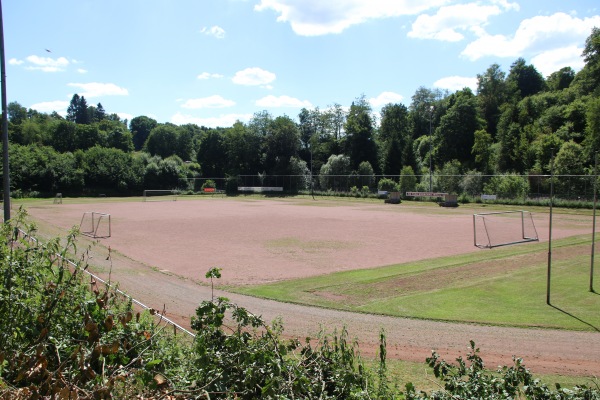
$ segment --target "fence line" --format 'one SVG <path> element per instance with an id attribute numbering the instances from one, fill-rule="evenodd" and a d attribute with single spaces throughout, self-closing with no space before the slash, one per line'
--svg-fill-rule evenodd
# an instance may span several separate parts
<path id="1" fill-rule="evenodd" d="M 79 265 L 71 260 L 64 257 L 61 254 L 57 253 L 55 255 L 72 267 L 89 275 L 91 279 L 95 280 L 96 282 L 100 282 L 120 295 L 130 300 L 135 304 L 143 309 L 148 311 L 158 319 L 158 324 L 163 321 L 168 324 L 173 325 L 175 334 L 178 329 L 194 339 L 196 335 L 162 314 L 151 313 L 155 309 L 147 306 L 111 284 L 86 269 L 80 268 Z M 39 240 L 33 236 L 18 228 L 19 232 L 26 238 L 33 241 L 37 244 L 39 244 Z"/>

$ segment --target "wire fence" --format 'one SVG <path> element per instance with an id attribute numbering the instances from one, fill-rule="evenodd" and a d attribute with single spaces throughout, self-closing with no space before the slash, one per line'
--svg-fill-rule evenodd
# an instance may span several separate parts
<path id="1" fill-rule="evenodd" d="M 479 197 L 483 195 L 492 195 L 500 199 L 540 199 L 549 198 L 552 190 L 555 197 L 562 199 L 592 201 L 594 197 L 594 184 L 598 182 L 597 175 L 559 175 L 537 174 L 514 174 L 486 175 L 478 173 L 451 175 L 435 173 L 420 175 L 359 175 L 355 174 L 341 175 L 272 175 L 260 174 L 210 178 L 192 178 L 182 180 L 179 190 L 185 191 L 200 192 L 202 187 L 208 184 L 214 187 L 217 192 L 232 194 L 237 193 L 239 188 L 278 188 L 284 194 L 293 194 L 307 192 L 316 192 L 320 194 L 362 195 L 376 195 L 381 191 L 398 191 L 405 197 L 405 192 L 424 191 L 443 192 L 465 197 Z"/>
<path id="2" fill-rule="evenodd" d="M 173 333 L 176 335 L 178 331 L 183 333 L 194 339 L 196 335 L 164 315 L 164 313 L 156 309 L 149 307 L 143 303 L 124 292 L 110 283 L 84 268 L 81 268 L 78 264 L 71 260 L 64 257 L 60 254 L 56 253 L 55 256 L 62 261 L 68 264 L 73 270 L 77 270 L 86 274 L 90 279 L 90 290 L 93 291 L 100 284 L 106 288 L 111 290 L 115 293 L 130 301 L 136 306 L 143 310 L 148 311 L 157 321 L 157 325 L 163 323 L 173 327 Z M 36 244 L 36 245 L 40 243 L 38 239 L 19 228 L 19 233 L 26 239 Z"/>

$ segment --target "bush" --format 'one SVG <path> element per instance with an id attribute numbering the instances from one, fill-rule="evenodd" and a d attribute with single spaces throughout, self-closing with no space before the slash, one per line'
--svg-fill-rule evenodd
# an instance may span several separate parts
<path id="1" fill-rule="evenodd" d="M 487 194 L 496 194 L 499 198 L 516 199 L 523 199 L 529 194 L 529 182 L 527 178 L 516 174 L 507 174 L 499 176 L 493 176 L 490 181 L 484 187 L 484 192 Z"/>
<path id="2" fill-rule="evenodd" d="M 383 191 L 394 192 L 399 191 L 399 188 L 397 183 L 393 180 L 389 178 L 384 178 L 379 181 L 378 186 L 378 190 Z"/>
<path id="3" fill-rule="evenodd" d="M 402 194 L 403 197 L 407 197 L 405 195 L 406 192 L 415 191 L 417 183 L 417 179 L 414 172 L 413 168 L 410 166 L 406 166 L 402 168 L 401 173 L 399 185 L 399 190 Z"/>
<path id="4" fill-rule="evenodd" d="M 214 180 L 208 179 L 203 183 L 201 187 L 201 191 L 204 191 L 204 189 L 209 188 L 216 188 L 216 184 Z"/>

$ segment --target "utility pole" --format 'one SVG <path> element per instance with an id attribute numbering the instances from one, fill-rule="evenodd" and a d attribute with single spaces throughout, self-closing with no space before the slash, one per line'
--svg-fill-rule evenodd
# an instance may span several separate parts
<path id="1" fill-rule="evenodd" d="M 2 114 L 2 131 L 3 153 L 3 193 L 4 215 L 4 222 L 10 221 L 10 179 L 9 170 L 8 147 L 8 131 L 7 108 L 6 80 L 5 61 L 4 34 L 3 28 L 2 5 L 0 0 L 0 58 L 1 92 Z"/>

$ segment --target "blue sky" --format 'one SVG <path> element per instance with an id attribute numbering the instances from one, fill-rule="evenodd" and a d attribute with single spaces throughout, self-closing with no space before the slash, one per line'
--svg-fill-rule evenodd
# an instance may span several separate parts
<path id="1" fill-rule="evenodd" d="M 193 123 L 206 126 L 230 126 L 237 120 L 247 122 L 255 112 L 266 110 L 275 116 L 286 114 L 296 120 L 301 107 L 325 109 L 335 103 L 348 107 L 354 99 L 364 94 L 376 111 L 389 102 L 409 105 L 412 96 L 419 87 L 448 89 L 452 92 L 467 86 L 476 89 L 476 76 L 497 62 L 507 74 L 511 64 L 521 56 L 545 76 L 567 65 L 578 71 L 584 65 L 580 54 L 593 26 L 600 27 L 600 5 L 598 1 L 508 0 L 455 1 L 443 0 L 73 0 L 4 0 L 3 11 L 8 101 L 43 112 L 56 111 L 64 115 L 74 93 L 85 96 L 89 105 L 102 104 L 106 111 L 128 119 L 142 115 L 177 124 Z"/>

